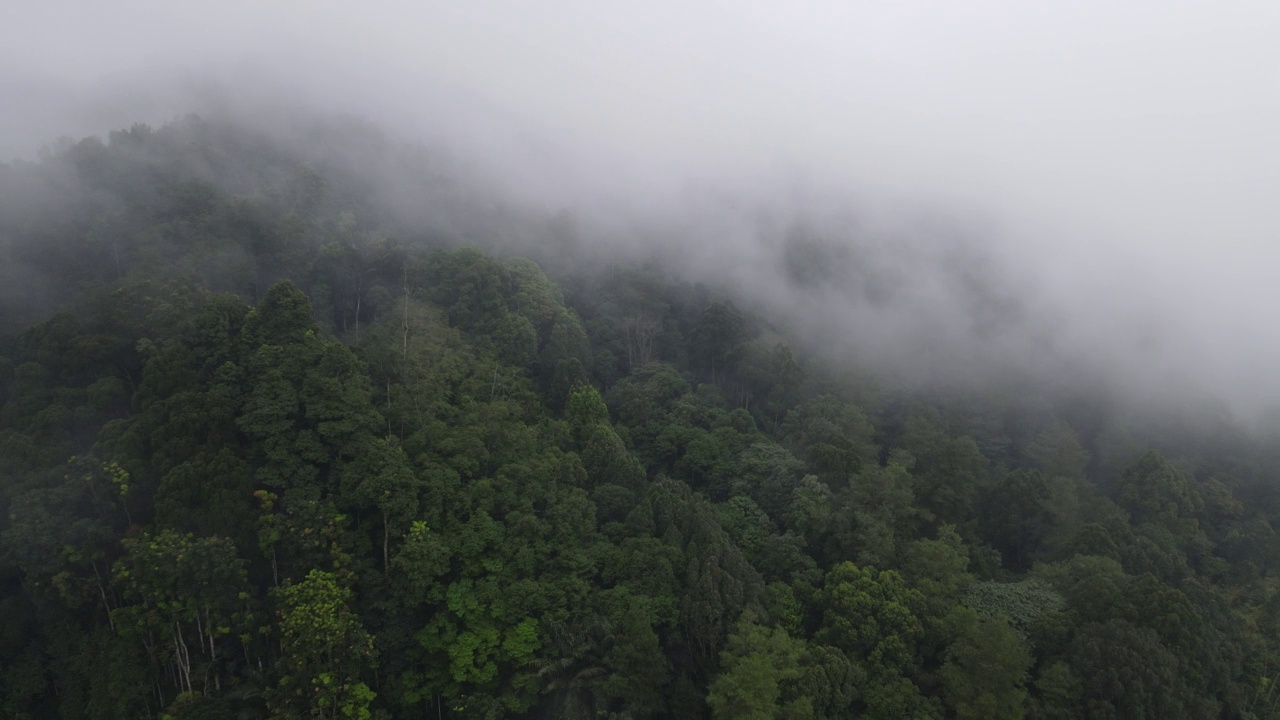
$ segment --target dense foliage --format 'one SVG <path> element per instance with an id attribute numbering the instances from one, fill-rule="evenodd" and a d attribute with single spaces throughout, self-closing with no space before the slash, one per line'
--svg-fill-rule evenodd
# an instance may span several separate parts
<path id="1" fill-rule="evenodd" d="M 1280 718 L 1280 505 L 1272 443 L 1225 422 L 1141 417 L 1095 398 L 1000 389 L 897 389 L 811 358 L 792 338 L 727 295 L 651 267 L 621 265 L 548 277 L 535 262 L 455 243 L 398 225 L 335 164 L 310 164 L 242 129 L 193 118 L 155 130 L 143 127 L 57 147 L 38 163 L 0 166 L 4 339 L 0 344 L 0 715 L 17 718 L 942 718 Z"/>

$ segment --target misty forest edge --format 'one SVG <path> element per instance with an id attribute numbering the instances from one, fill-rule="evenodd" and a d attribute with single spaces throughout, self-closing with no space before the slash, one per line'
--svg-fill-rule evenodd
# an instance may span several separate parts
<path id="1" fill-rule="evenodd" d="M 1280 718 L 1280 498 L 1276 436 L 1199 408 L 1152 413 L 1079 385 L 1042 386 L 1018 377 L 966 386 L 898 382 L 826 356 L 738 291 L 588 248 L 570 218 L 513 204 L 425 151 L 406 152 L 366 126 L 328 125 L 291 142 L 236 122 L 194 118 L 55 145 L 37 161 L 0 165 L 0 619 L 0 715 L 16 718 L 964 718 Z M 797 273 L 821 272 L 834 250 L 810 239 L 796 246 Z M 393 164 L 418 184 L 389 191 L 375 176 Z"/>

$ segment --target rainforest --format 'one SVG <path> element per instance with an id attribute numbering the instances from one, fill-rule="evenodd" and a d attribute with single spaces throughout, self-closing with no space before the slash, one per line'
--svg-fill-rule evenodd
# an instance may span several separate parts
<path id="1" fill-rule="evenodd" d="M 0 164 L 0 714 L 14 718 L 689 718 L 1280 718 L 1280 485 L 1276 427 L 1240 422 L 1212 402 L 1143 403 L 1093 374 L 1005 370 L 944 380 L 843 351 L 742 283 L 659 258 L 595 248 L 591 224 L 484 189 L 421 148 L 403 147 L 366 124 L 330 123 L 295 143 L 228 118 L 194 116 L 52 144 L 35 160 Z M 790 281 L 802 289 L 848 283 L 877 256 L 797 221 L 776 232 Z M 1012 323 L 971 263 L 952 263 L 966 278 L 979 320 Z M 895 291 L 862 283 L 858 306 L 892 306 Z M 907 346 L 937 366 L 960 349 Z M 374 183 L 393 164 L 417 185 Z M 887 345 L 889 336 L 869 332 L 860 343 Z"/>

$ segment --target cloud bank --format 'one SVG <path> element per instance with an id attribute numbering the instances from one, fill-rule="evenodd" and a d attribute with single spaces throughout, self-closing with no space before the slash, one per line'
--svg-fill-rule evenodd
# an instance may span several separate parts
<path id="1" fill-rule="evenodd" d="M 1280 6 L 1266 2 L 1009 3 L 1005 2 L 657 2 L 634 4 L 555 0 L 533 4 L 498 2 L 259 2 L 105 4 L 62 0 L 0 9 L 7 40 L 0 54 L 0 157 L 32 156 L 42 142 L 200 111 L 256 112 L 289 101 L 320 112 L 357 113 L 402 138 L 445 146 L 536 206 L 574 208 L 600 238 L 617 238 L 643 225 L 648 249 L 750 289 L 834 345 L 906 345 L 974 364 L 1001 357 L 1040 363 L 1043 351 L 1112 370 L 1115 383 L 1158 395 L 1201 386 L 1249 413 L 1280 401 L 1280 326 L 1270 319 L 1280 297 L 1280 173 L 1274 132 L 1280 122 Z M 787 281 L 786 239 L 798 233 L 881 251 L 830 263 L 835 274 L 803 288 Z"/>

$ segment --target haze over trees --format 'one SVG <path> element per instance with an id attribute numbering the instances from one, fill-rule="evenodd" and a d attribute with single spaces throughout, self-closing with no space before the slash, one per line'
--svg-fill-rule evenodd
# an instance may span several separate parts
<path id="1" fill-rule="evenodd" d="M 588 243 L 594 225 L 508 200 L 422 149 L 412 154 L 363 125 L 323 124 L 290 142 L 228 119 L 190 117 L 156 128 L 141 125 L 52 147 L 40 161 L 0 165 L 0 713 L 13 718 L 1044 718 L 1280 718 L 1280 506 L 1274 436 L 1192 404 L 1153 413 L 1053 361 L 1021 372 L 926 372 L 972 343 L 843 356 L 820 346 L 792 304 L 748 281 Z M 778 234 L 796 287 L 841 289 L 822 298 L 839 307 L 890 308 L 866 318 L 904 318 L 903 289 L 860 267 L 885 257 L 798 223 Z M 972 257 L 949 261 L 964 318 L 993 332 L 1017 326 L 1018 313 Z M 874 361 L 930 353 L 908 371 Z M 386 183 L 389 157 L 412 167 Z"/>

